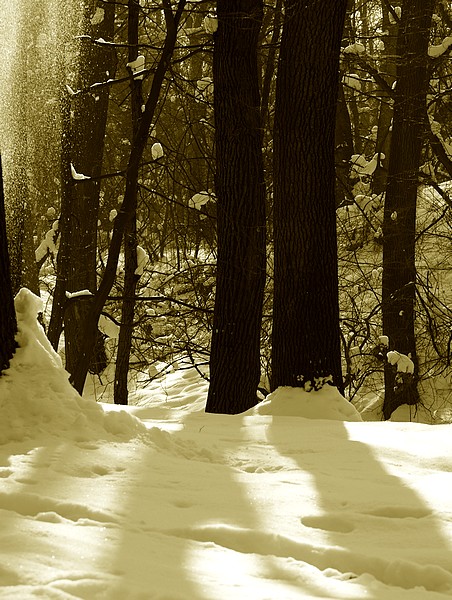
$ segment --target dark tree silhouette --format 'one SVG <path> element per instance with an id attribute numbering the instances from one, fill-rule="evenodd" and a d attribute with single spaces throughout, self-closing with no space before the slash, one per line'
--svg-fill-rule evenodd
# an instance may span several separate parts
<path id="1" fill-rule="evenodd" d="M 17 331 L 17 326 L 15 314 L 11 282 L 9 258 L 6 228 L 6 221 L 1 160 L 0 156 L 0 374 L 7 368 L 16 348 L 15 335 Z"/>
<path id="2" fill-rule="evenodd" d="M 206 411 L 218 413 L 240 413 L 257 404 L 257 389 L 260 377 L 260 336 L 265 275 L 265 190 L 262 151 L 262 132 L 260 112 L 259 77 L 257 58 L 258 37 L 262 21 L 263 0 L 217 0 L 218 29 L 215 35 L 213 63 L 216 159 L 216 180 L 218 239 L 217 279 L 210 361 L 210 382 Z"/>
<path id="3" fill-rule="evenodd" d="M 281 386 L 321 386 L 326 377 L 339 388 L 343 388 L 341 371 L 336 228 L 335 176 L 335 123 L 339 78 L 339 53 L 347 2 L 343 0 L 328 2 L 310 0 L 286 3 L 276 88 L 274 147 L 274 295 L 272 344 L 271 389 Z"/>
<path id="4" fill-rule="evenodd" d="M 96 266 L 97 262 L 97 230 L 100 190 L 100 180 L 95 178 L 101 176 L 109 96 L 108 87 L 99 87 L 95 93 L 82 93 L 71 97 L 67 93 L 63 101 L 62 174 L 62 197 L 60 222 L 61 238 L 58 260 L 58 271 L 48 335 L 53 347 L 57 348 L 64 320 L 66 369 L 72 374 L 78 361 L 84 320 L 90 309 L 90 296 L 73 297 L 68 303 L 65 292 L 88 290 L 93 294 L 97 288 Z M 108 45 L 96 44 L 88 37 L 80 40 L 80 54 L 78 66 L 78 89 L 85 90 L 91 85 L 105 80 L 107 70 L 110 77 L 114 77 L 117 60 L 115 50 Z M 103 4 L 103 20 L 93 26 L 91 20 L 97 8 L 97 1 L 83 0 L 83 33 L 95 39 L 101 38 L 111 41 L 114 34 L 115 4 Z M 90 367 L 94 372 L 100 372 L 106 365 L 101 337 L 98 331 L 96 350 L 93 354 Z M 77 181 L 72 176 L 71 165 L 79 172 L 91 178 Z"/>
<path id="5" fill-rule="evenodd" d="M 427 48 L 434 4 L 433 0 L 412 0 L 403 4 L 397 44 L 397 82 L 394 99 L 394 111 L 383 225 L 383 265 L 382 298 L 383 332 L 389 339 L 390 348 L 411 357 L 415 365 L 415 375 L 397 375 L 395 366 L 385 365 L 385 396 L 383 413 L 386 420 L 396 408 L 403 404 L 414 404 L 418 402 L 414 316 L 416 270 L 415 263 L 416 209 L 419 170 L 425 127 L 426 96 L 428 88 L 428 59 Z"/>

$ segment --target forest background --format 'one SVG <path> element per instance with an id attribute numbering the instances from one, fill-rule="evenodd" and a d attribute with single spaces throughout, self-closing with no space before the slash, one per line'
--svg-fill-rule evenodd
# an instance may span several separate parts
<path id="1" fill-rule="evenodd" d="M 452 320 L 449 283 L 452 161 L 450 99 L 451 5 L 446 1 L 343 0 L 330 7 L 317 0 L 290 3 L 253 0 L 108 2 L 104 0 L 24 2 L 2 6 L 1 139 L 5 209 L 0 238 L 0 368 L 4 370 L 14 350 L 15 322 L 12 297 L 24 286 L 46 299 L 48 309 L 41 317 L 51 344 L 62 351 L 72 384 L 82 393 L 87 377 L 100 399 L 126 404 L 130 389 L 170 369 L 193 365 L 210 381 L 207 411 L 242 412 L 279 385 L 315 388 L 332 382 L 369 418 L 387 418 L 403 404 L 432 422 L 450 421 Z"/>

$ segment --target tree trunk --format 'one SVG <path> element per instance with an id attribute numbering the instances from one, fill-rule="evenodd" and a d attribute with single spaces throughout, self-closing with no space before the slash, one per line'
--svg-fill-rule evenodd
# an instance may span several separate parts
<path id="1" fill-rule="evenodd" d="M 259 31 L 262 23 L 263 0 L 217 0 L 218 27 L 214 44 L 214 95 L 216 158 L 216 177 L 218 248 L 216 292 L 210 361 L 210 382 L 206 411 L 217 413 L 236 413 L 243 412 L 257 403 L 257 389 L 260 378 L 260 336 L 265 278 L 265 194 L 257 53 Z"/>
<path id="2" fill-rule="evenodd" d="M 119 334 L 114 386 L 114 403 L 128 405 L 128 376 L 130 355 L 132 340 L 136 289 L 139 278 L 136 273 L 137 265 L 137 245 L 136 222 L 138 183 L 137 178 L 133 192 L 133 200 L 131 204 L 132 215 L 126 227 L 124 235 L 124 256 L 125 266 L 123 298 L 120 330 Z M 140 6 L 138 0 L 128 0 L 128 42 L 129 46 L 128 61 L 132 63 L 138 56 L 138 39 Z M 142 79 L 131 78 L 131 104 L 133 137 L 134 139 L 138 131 L 141 117 L 142 95 Z"/>
<path id="3" fill-rule="evenodd" d="M 60 225 L 61 238 L 57 264 L 57 278 L 48 335 L 53 347 L 57 348 L 64 320 L 66 368 L 72 374 L 78 359 L 83 325 L 91 303 L 89 296 L 75 297 L 67 303 L 66 292 L 71 293 L 87 289 L 93 294 L 97 287 L 96 265 L 98 212 L 99 206 L 100 181 L 95 179 L 101 175 L 109 96 L 108 87 L 98 88 L 95 94 L 85 93 L 63 100 L 62 119 L 63 128 L 62 155 L 62 195 Z M 90 39 L 82 39 L 79 60 L 79 70 L 76 88 L 83 89 L 94 83 L 104 81 L 107 75 L 114 78 L 117 61 L 115 51 L 108 47 L 93 44 Z M 114 33 L 115 5 L 99 3 L 95 0 L 85 0 L 83 32 L 97 38 L 112 40 Z M 93 354 L 90 367 L 93 372 L 101 372 L 107 364 L 101 336 L 98 331 L 96 349 Z M 80 173 L 91 178 L 75 181 L 72 176 L 71 165 Z M 99 7 L 103 12 L 102 21 L 95 25 L 90 24 Z"/>
<path id="4" fill-rule="evenodd" d="M 71 151 L 71 162 L 75 169 L 92 178 L 75 183 L 73 179 L 66 189 L 69 193 L 69 230 L 62 230 L 62 236 L 67 235 L 69 249 L 68 256 L 67 291 L 72 292 L 86 289 L 93 293 L 97 290 L 96 266 L 97 260 L 97 229 L 100 187 L 100 181 L 95 179 L 101 174 L 109 95 L 108 88 L 102 88 L 94 94 L 85 94 L 75 97 L 72 104 L 73 115 L 70 135 Z M 80 88 L 99 81 L 104 81 L 106 76 L 113 77 L 116 69 L 116 53 L 111 48 L 97 45 L 88 40 L 81 40 L 82 46 L 80 58 Z M 83 323 L 90 308 L 91 298 L 76 297 L 67 304 L 64 314 L 66 368 L 71 374 L 74 370 L 79 356 Z M 96 0 L 85 0 L 85 18 L 86 28 L 95 39 L 100 38 L 112 40 L 114 35 L 115 5 L 100 3 Z M 100 333 L 98 333 L 90 368 L 93 373 L 100 373 L 106 366 L 106 357 Z M 92 19 L 99 9 L 103 10 L 103 20 L 97 25 L 91 25 Z"/>
<path id="5" fill-rule="evenodd" d="M 17 331 L 17 326 L 11 284 L 9 256 L 6 229 L 6 219 L 3 188 L 3 180 L 1 162 L 0 156 L 0 377 L 2 372 L 9 367 L 9 362 L 13 355 L 16 348 L 15 335 Z"/>
<path id="6" fill-rule="evenodd" d="M 412 0 L 403 4 L 397 47 L 397 82 L 395 92 L 393 125 L 390 152 L 390 159 L 384 213 L 383 232 L 383 266 L 382 299 L 383 333 L 389 337 L 390 348 L 410 356 L 415 365 L 415 372 L 413 376 L 397 375 L 395 366 L 387 364 L 385 368 L 385 397 L 383 411 L 386 420 L 399 405 L 417 403 L 419 399 L 417 388 L 417 366 L 414 325 L 415 282 L 416 276 L 415 259 L 416 205 L 419 169 L 423 142 L 425 105 L 428 86 L 427 61 L 427 48 L 433 8 L 433 0 Z"/>
<path id="7" fill-rule="evenodd" d="M 344 92 L 343 86 L 340 82 L 338 93 L 338 99 L 336 115 L 335 136 L 335 157 L 336 179 L 336 206 L 339 206 L 348 200 L 350 183 L 349 182 L 350 160 L 354 152 L 353 143 L 353 135 L 350 117 Z"/>
<path id="8" fill-rule="evenodd" d="M 126 183 L 123 203 L 115 219 L 109 249 L 108 257 L 103 276 L 85 321 L 83 332 L 83 340 L 80 350 L 79 359 L 70 380 L 75 388 L 82 393 L 96 340 L 98 320 L 109 293 L 114 283 L 123 235 L 128 223 L 132 219 L 135 212 L 136 185 L 140 164 L 158 103 L 163 82 L 171 60 L 176 42 L 179 23 L 185 7 L 186 0 L 180 0 L 173 14 L 169 0 L 165 0 L 163 9 L 167 27 L 167 32 L 163 49 L 159 60 L 155 68 L 150 91 L 143 110 L 138 130 L 133 142 L 126 173 Z"/>
<path id="9" fill-rule="evenodd" d="M 326 380 L 343 390 L 340 349 L 335 188 L 335 123 L 339 78 L 339 53 L 347 1 L 323 2 L 309 1 L 287 3 L 281 44 L 276 91 L 274 149 L 274 288 L 271 390 L 280 386 L 307 387 L 321 387 Z"/>
<path id="10" fill-rule="evenodd" d="M 393 114 L 393 106 L 389 94 L 382 88 L 379 93 L 380 103 L 378 122 L 378 128 L 375 152 L 384 154 L 385 158 L 378 161 L 378 165 L 373 176 L 372 185 L 372 192 L 379 194 L 384 192 L 386 188 L 388 167 L 390 158 L 391 129 Z M 384 45 L 384 54 L 385 58 L 380 68 L 385 74 L 385 79 L 391 87 L 396 79 L 396 63 L 395 59 L 397 52 L 397 39 L 398 25 L 394 19 L 390 19 L 389 12 L 385 0 L 382 0 L 381 5 L 383 19 L 382 23 L 383 31 L 387 31 L 387 35 L 383 37 Z"/>

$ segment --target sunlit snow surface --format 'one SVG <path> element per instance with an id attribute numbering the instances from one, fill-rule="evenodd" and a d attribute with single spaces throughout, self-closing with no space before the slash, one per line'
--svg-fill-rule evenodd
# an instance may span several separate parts
<path id="1" fill-rule="evenodd" d="M 292 397 L 290 390 L 277 393 L 251 414 L 234 416 L 206 415 L 203 411 L 207 384 L 192 370 L 179 370 L 137 394 L 128 412 L 82 399 L 68 386 L 67 377 L 34 317 L 40 305 L 35 297 L 23 291 L 17 301 L 21 345 L 8 372 L 0 381 L 0 599 L 209 600 L 286 600 L 312 598 L 400 600 L 439 599 L 452 596 L 452 426 L 353 421 L 333 389 L 330 406 L 323 390 L 317 415 L 313 407 L 315 396 L 298 396 L 300 416 L 293 416 L 295 403 L 291 401 L 290 416 L 281 415 L 281 401 Z"/>

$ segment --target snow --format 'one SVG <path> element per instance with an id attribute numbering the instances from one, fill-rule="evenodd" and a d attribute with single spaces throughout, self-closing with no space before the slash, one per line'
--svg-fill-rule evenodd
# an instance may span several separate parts
<path id="1" fill-rule="evenodd" d="M 213 194 L 206 191 L 202 191 L 193 195 L 189 200 L 189 207 L 200 210 L 202 206 L 206 204 L 213 199 Z"/>
<path id="2" fill-rule="evenodd" d="M 35 316 L 42 308 L 41 299 L 22 289 L 16 299 L 20 346 L 0 383 L 0 599 L 111 600 L 302 600 L 306 599 L 439 600 L 452 596 L 452 498 L 452 426 L 386 422 L 360 422 L 354 410 L 331 385 L 315 393 L 281 387 L 256 408 L 242 415 L 209 415 L 204 412 L 207 384 L 192 368 L 178 368 L 134 392 L 131 406 L 122 408 L 83 398 L 71 387 L 58 355 L 53 350 Z"/>
<path id="3" fill-rule="evenodd" d="M 442 40 L 441 44 L 437 45 L 433 45 L 428 48 L 428 55 L 433 58 L 439 57 L 440 56 L 446 52 L 452 44 L 452 37 L 448 36 Z"/>
<path id="4" fill-rule="evenodd" d="M 162 157 L 164 153 L 162 145 L 158 142 L 156 142 L 152 145 L 151 150 L 151 152 L 153 160 L 156 160 Z"/>
<path id="5" fill-rule="evenodd" d="M 343 48 L 342 51 L 345 54 L 357 54 L 359 55 L 365 53 L 365 46 L 362 44 L 357 42 L 349 45 Z"/>
<path id="6" fill-rule="evenodd" d="M 57 219 L 52 225 L 51 229 L 47 231 L 44 238 L 36 250 L 35 253 L 36 262 L 40 262 L 42 260 L 49 254 L 56 256 L 57 252 L 56 241 L 59 223 Z M 50 207 L 47 212 L 47 216 L 52 215 Z"/>
<path id="7" fill-rule="evenodd" d="M 308 392 L 301 388 L 281 387 L 271 394 L 262 402 L 247 413 L 252 414 L 290 416 L 297 416 L 312 419 L 324 418 L 325 419 L 345 421 L 363 421 L 357 411 L 339 392 L 335 387 L 327 385 L 320 390 Z"/>
<path id="8" fill-rule="evenodd" d="M 137 248 L 137 267 L 135 271 L 135 274 L 139 276 L 143 275 L 144 271 L 144 270 L 150 259 L 148 254 L 145 249 L 138 245 Z"/>
<path id="9" fill-rule="evenodd" d="M 91 17 L 90 21 L 93 26 L 98 25 L 103 22 L 104 18 L 104 9 L 99 7 L 97 7 L 95 12 L 93 16 Z"/>
<path id="10" fill-rule="evenodd" d="M 218 21 L 216 17 L 211 15 L 207 15 L 203 20 L 203 25 L 206 32 L 207 33 L 212 34 L 216 32 L 218 28 Z"/>
<path id="11" fill-rule="evenodd" d="M 397 365 L 397 371 L 401 373 L 405 373 L 412 374 L 414 373 L 414 364 L 412 360 L 407 356 L 403 354 L 396 351 L 388 351 L 387 356 L 388 362 L 392 365 Z"/>
<path id="12" fill-rule="evenodd" d="M 66 291 L 65 294 L 68 299 L 71 299 L 76 297 L 93 296 L 93 293 L 87 289 L 83 289 L 75 292 L 72 292 Z"/>
<path id="13" fill-rule="evenodd" d="M 345 85 L 353 89 L 360 91 L 361 89 L 361 84 L 360 77 L 356 74 L 347 74 L 349 75 L 344 75 L 342 80 Z"/>
<path id="14" fill-rule="evenodd" d="M 77 172 L 73 164 L 71 162 L 70 166 L 71 170 L 71 175 L 74 180 L 86 180 L 90 179 L 90 177 L 83 174 Z"/>
<path id="15" fill-rule="evenodd" d="M 133 61 L 129 62 L 126 66 L 131 69 L 133 75 L 136 76 L 136 79 L 143 79 L 143 75 L 139 75 L 139 73 L 142 73 L 145 69 L 145 56 L 143 55 L 138 55 L 136 59 Z"/>
<path id="16" fill-rule="evenodd" d="M 371 160 L 367 161 L 364 155 L 356 154 L 351 156 L 351 165 L 353 170 L 360 176 L 369 175 L 373 174 L 378 165 L 378 160 L 384 160 L 386 156 L 382 153 L 375 153 Z"/>

